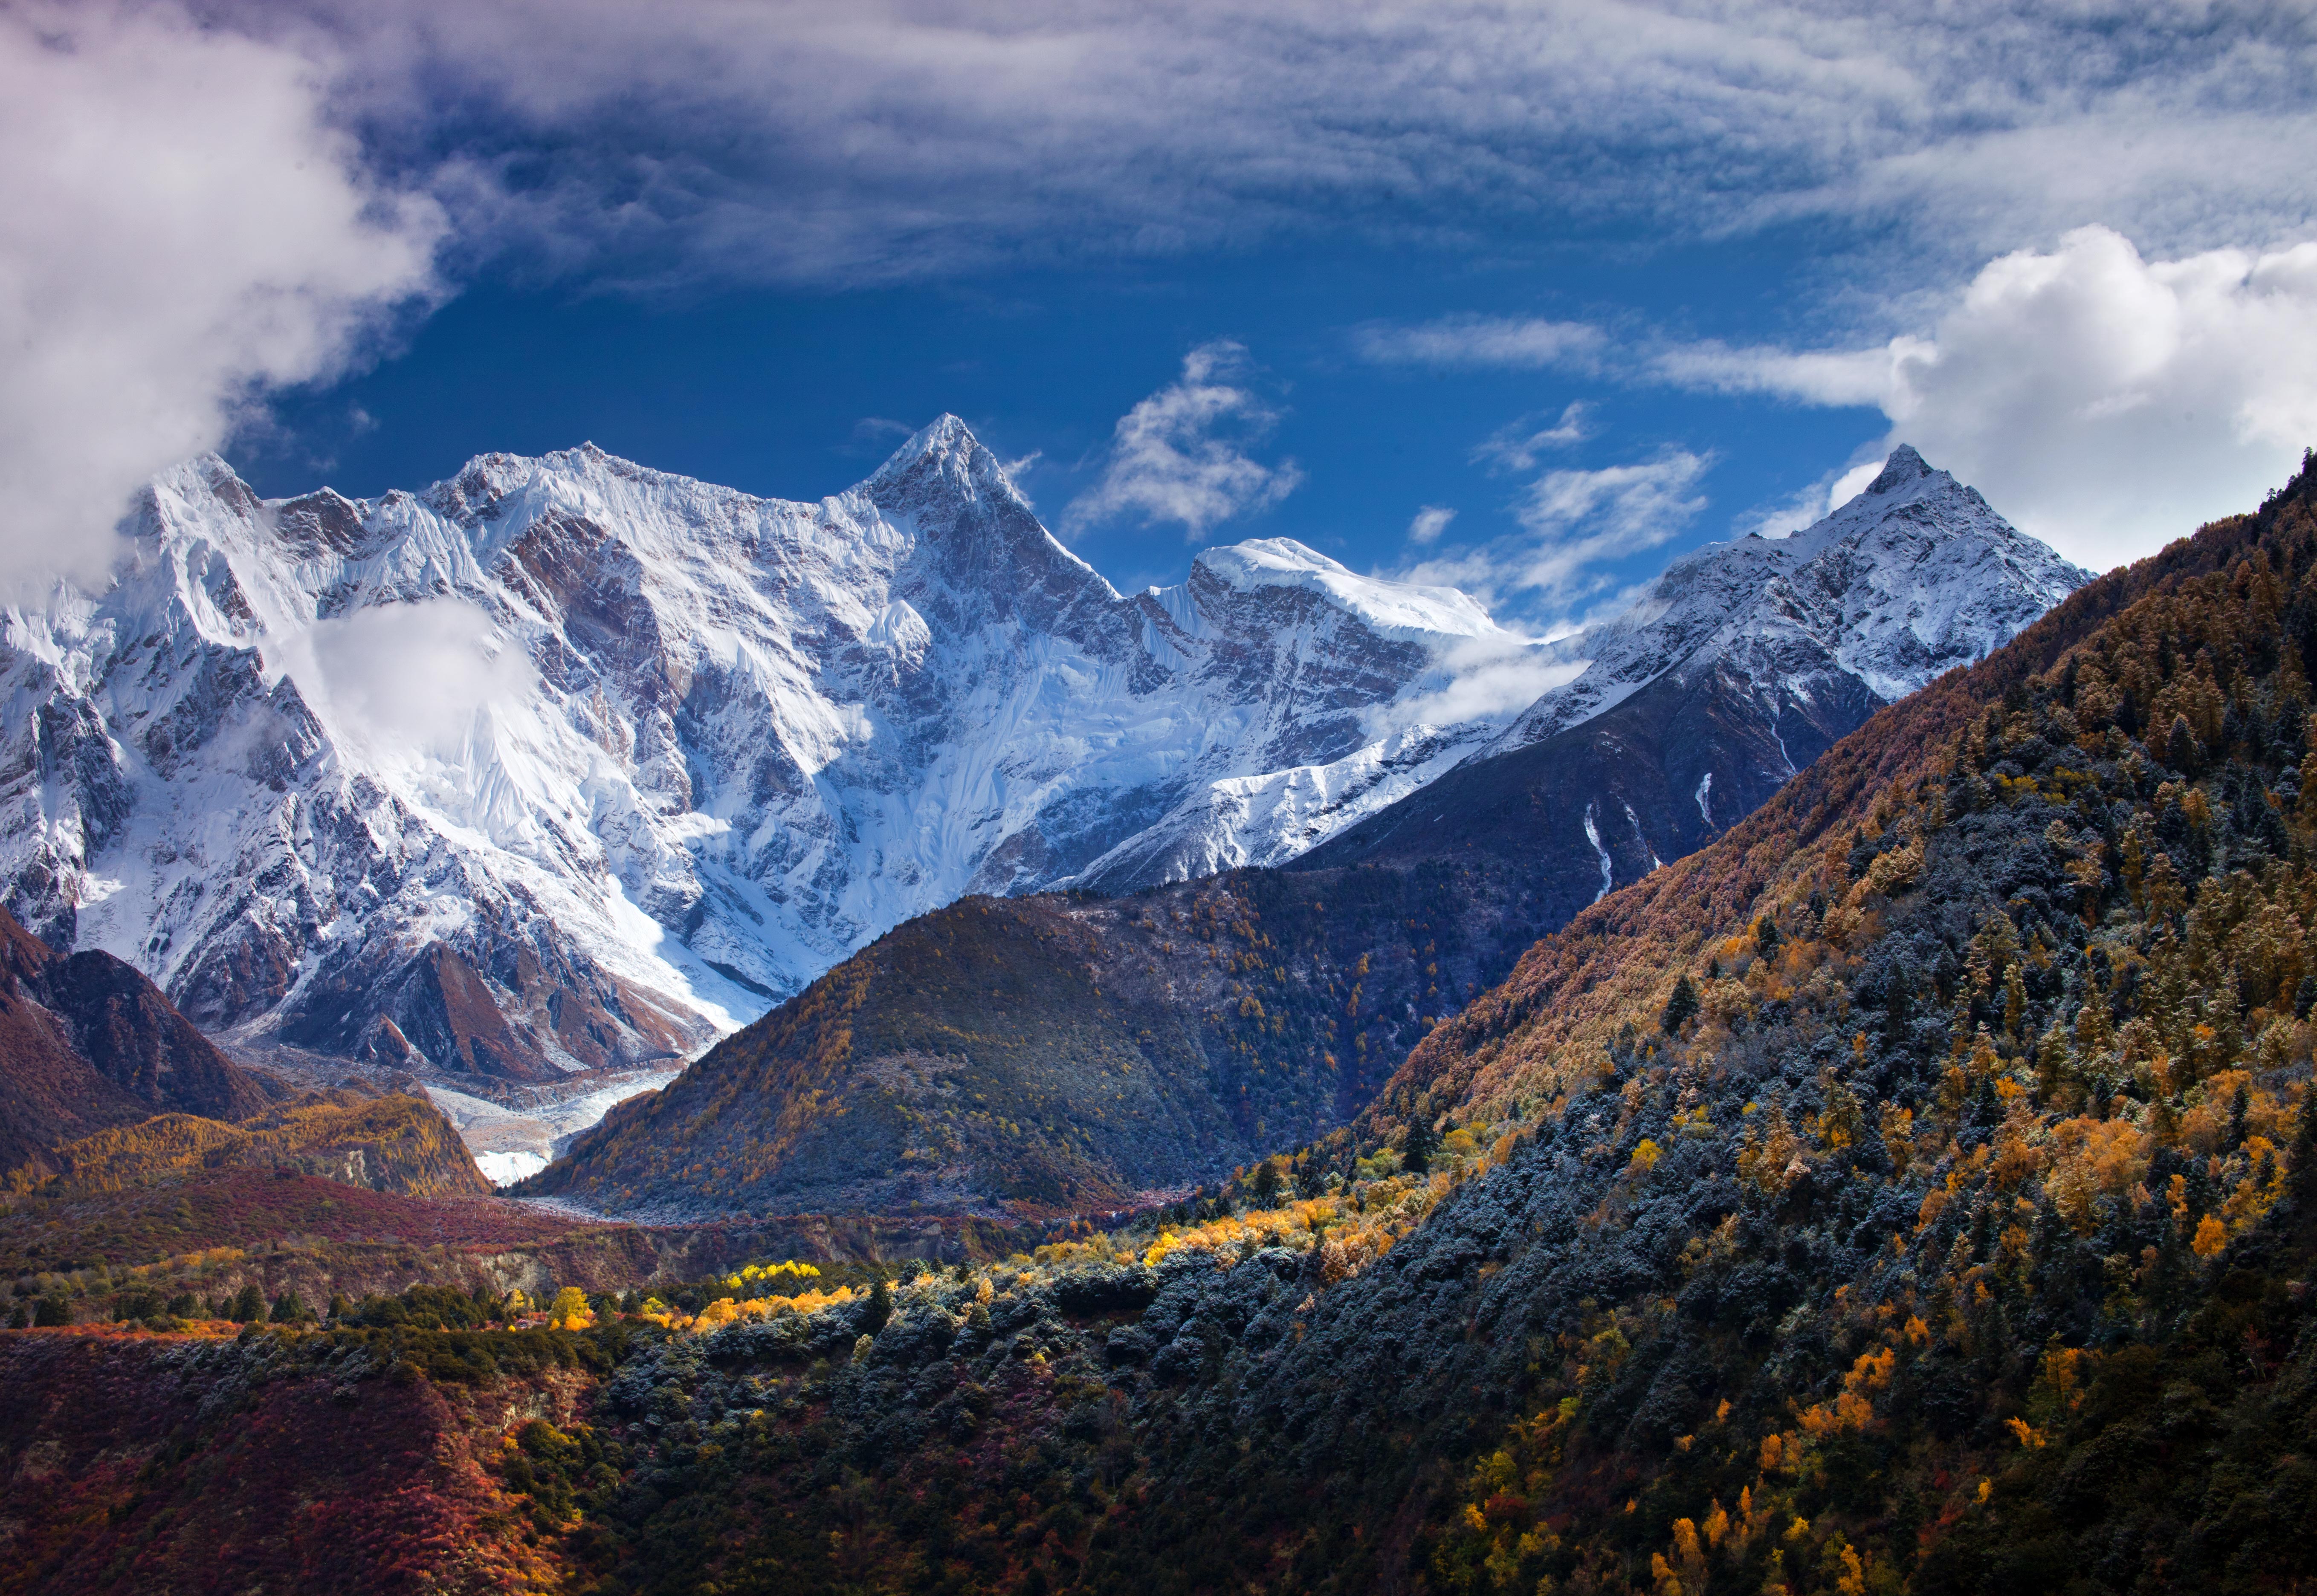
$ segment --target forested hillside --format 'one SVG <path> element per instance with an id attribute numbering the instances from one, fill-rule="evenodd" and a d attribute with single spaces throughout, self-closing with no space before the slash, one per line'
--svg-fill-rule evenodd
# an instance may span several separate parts
<path id="1" fill-rule="evenodd" d="M 1040 1217 L 1130 1207 L 1140 1194 L 1212 1181 L 1264 1154 L 1331 1132 L 1364 1107 L 1427 1030 L 1501 976 L 1542 927 L 1543 884 L 1505 869 L 1434 865 L 1406 870 L 1239 871 L 1111 901 L 1077 894 L 965 901 L 899 928 L 706 1057 L 664 1091 L 618 1108 L 523 1190 L 569 1196 L 612 1212 L 693 1216 L 739 1211 L 968 1212 Z"/>

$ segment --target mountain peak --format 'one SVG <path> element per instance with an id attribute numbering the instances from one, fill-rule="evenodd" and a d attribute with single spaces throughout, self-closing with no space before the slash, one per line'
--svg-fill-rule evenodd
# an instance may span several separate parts
<path id="1" fill-rule="evenodd" d="M 946 411 L 902 442 L 872 477 L 872 481 L 887 480 L 905 475 L 924 463 L 956 461 L 968 473 L 986 457 L 994 464 L 994 459 L 962 418 Z"/>
<path id="2" fill-rule="evenodd" d="M 1883 495 L 1895 491 L 1910 483 L 1934 474 L 1933 469 L 1911 445 L 1901 443 L 1889 456 L 1882 470 L 1865 491 L 1870 495 Z"/>

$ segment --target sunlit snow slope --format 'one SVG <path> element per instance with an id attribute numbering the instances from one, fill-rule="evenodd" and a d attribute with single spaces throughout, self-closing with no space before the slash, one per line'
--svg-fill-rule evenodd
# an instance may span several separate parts
<path id="1" fill-rule="evenodd" d="M 440 1073 L 532 1081 L 686 1053 L 902 920 L 973 891 L 1010 893 L 1062 882 L 1124 887 L 1287 857 L 1409 792 L 1500 728 L 1396 727 L 1472 648 L 1522 649 L 1463 594 L 1364 578 L 1284 539 L 1204 552 L 1182 586 L 1124 597 L 1054 539 L 964 424 L 947 416 L 913 438 L 866 484 L 816 504 L 758 499 L 579 449 L 533 459 L 488 454 L 424 494 L 261 501 L 213 456 L 157 480 L 139 514 L 135 564 L 109 592 L 7 611 L 0 668 L 0 876 L 10 908 L 58 946 L 105 947 L 151 973 L 190 1015 L 214 1030 Z"/>

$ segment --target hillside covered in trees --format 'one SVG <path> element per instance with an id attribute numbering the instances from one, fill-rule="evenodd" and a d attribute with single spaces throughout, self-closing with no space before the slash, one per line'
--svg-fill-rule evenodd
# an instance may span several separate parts
<path id="1" fill-rule="evenodd" d="M 904 924 L 703 1057 L 668 1088 L 619 1107 L 519 1190 L 571 1198 L 610 1213 L 693 1217 L 740 1211 L 954 1212 L 1019 1220 L 1131 1208 L 1152 1191 L 1181 1190 L 1340 1127 L 1369 1101 L 1427 1030 L 1507 971 L 1552 905 L 1542 881 L 1506 867 L 1431 864 L 1404 869 L 1240 870 L 1115 900 L 1055 893 L 1013 899 L 974 897 Z"/>

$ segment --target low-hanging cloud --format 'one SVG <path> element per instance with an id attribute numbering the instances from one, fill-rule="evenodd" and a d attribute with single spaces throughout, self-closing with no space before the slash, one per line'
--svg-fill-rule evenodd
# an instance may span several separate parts
<path id="1" fill-rule="evenodd" d="M 2152 262 L 2115 230 L 2090 227 L 2071 231 L 2051 252 L 2020 251 L 1989 263 L 1929 333 L 1900 336 L 1879 347 L 1819 352 L 1688 346 L 1659 356 L 1656 372 L 1684 386 L 1772 394 L 1813 405 L 1878 407 L 1892 424 L 1889 442 L 1906 441 L 1982 491 L 1999 512 L 2076 561 L 2099 570 L 2147 554 L 2213 517 L 2252 508 L 2291 473 L 2317 437 L 2317 243 L 2264 252 L 2232 248 Z"/>
<path id="2" fill-rule="evenodd" d="M 9 352 L 0 379 L 0 594 L 56 576 L 99 580 L 120 549 L 112 532 L 135 490 L 160 468 L 225 441 L 244 406 L 266 388 L 327 377 L 360 349 L 384 313 L 434 287 L 432 252 L 444 222 L 433 201 L 382 192 L 354 171 L 355 145 L 324 120 L 329 64 L 300 49 L 199 26 L 167 4 L 15 5 L 0 13 L 0 340 Z"/>
<path id="3" fill-rule="evenodd" d="M 1587 662 L 1567 660 L 1529 639 L 1501 637 L 1465 640 L 1445 654 L 1437 666 L 1448 678 L 1439 688 L 1378 709 L 1370 718 L 1372 729 L 1382 733 L 1417 725 L 1450 726 L 1477 720 L 1506 720 L 1518 715 L 1544 693 L 1581 675 Z"/>
<path id="4" fill-rule="evenodd" d="M 335 739 L 358 745 L 376 757 L 457 759 L 481 711 L 511 709 L 531 695 L 540 678 L 524 652 L 503 642 L 485 611 L 465 600 L 443 598 L 362 609 L 346 617 L 321 620 L 301 632 L 267 644 L 268 662 L 287 670 Z"/>
<path id="5" fill-rule="evenodd" d="M 1185 357 L 1180 379 L 1135 405 L 1116 424 L 1104 471 L 1094 486 L 1067 506 L 1061 525 L 1072 533 L 1130 515 L 1146 525 L 1177 522 L 1192 542 L 1202 541 L 1215 526 L 1276 504 L 1302 482 L 1302 473 L 1292 459 L 1266 465 L 1246 451 L 1276 425 L 1278 412 L 1249 386 L 1253 370 L 1245 347 L 1221 339 L 1197 347 Z"/>

